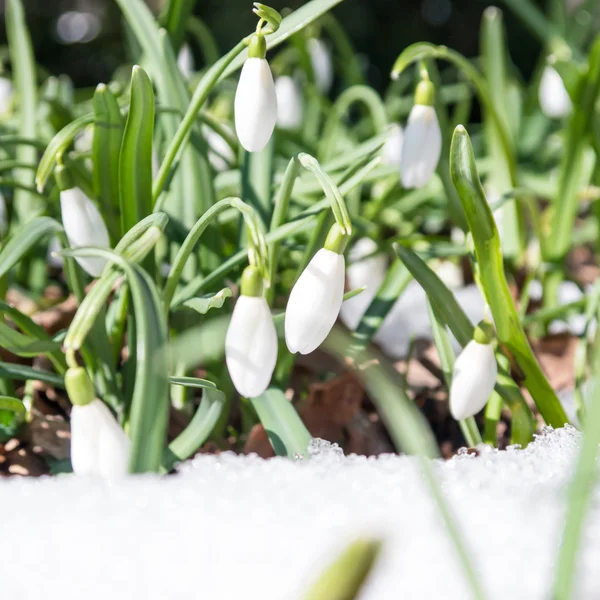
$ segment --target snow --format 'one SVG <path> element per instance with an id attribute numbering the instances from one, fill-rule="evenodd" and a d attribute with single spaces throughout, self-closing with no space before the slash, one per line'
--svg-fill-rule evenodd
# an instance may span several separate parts
<path id="1" fill-rule="evenodd" d="M 452 547 L 428 493 L 416 459 L 392 455 L 371 458 L 348 456 L 325 442 L 313 441 L 312 459 L 293 462 L 282 458 L 265 460 L 252 456 L 202 455 L 182 466 L 179 474 L 170 477 L 138 476 L 111 483 L 76 478 L 72 475 L 38 479 L 23 478 L 0 481 L 0 513 L 2 517 L 2 596 L 14 600 L 40 598 L 49 600 L 88 599 L 244 598 L 262 600 L 300 599 L 309 584 L 346 544 L 359 535 L 381 536 L 385 541 L 384 551 L 360 598 L 366 600 L 421 598 L 465 599 L 470 597 Z M 547 430 L 525 450 L 498 451 L 482 448 L 480 457 L 463 453 L 446 462 L 435 461 L 435 471 L 466 540 L 489 599 L 548 599 L 562 526 L 565 494 L 580 443 L 580 434 L 571 427 L 555 431 Z M 579 578 L 578 598 L 599 597 L 600 583 L 594 572 L 600 556 L 600 511 L 597 503 L 586 531 L 582 569 Z"/>

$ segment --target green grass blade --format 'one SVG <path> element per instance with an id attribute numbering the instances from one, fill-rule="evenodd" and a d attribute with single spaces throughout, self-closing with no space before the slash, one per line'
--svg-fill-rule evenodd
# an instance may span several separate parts
<path id="1" fill-rule="evenodd" d="M 122 231 L 127 231 L 152 212 L 152 183 L 150 175 L 152 168 L 152 147 L 154 124 L 154 94 L 150 79 L 144 70 L 138 66 L 134 66 L 132 71 L 130 103 L 128 117 L 125 127 L 119 159 L 119 182 L 121 217 L 121 225 Z"/>
<path id="2" fill-rule="evenodd" d="M 168 0 L 161 15 L 160 20 L 161 26 L 166 29 L 169 34 L 173 48 L 177 51 L 181 46 L 184 40 L 185 31 L 189 20 L 193 12 L 197 0 Z"/>
<path id="3" fill-rule="evenodd" d="M 484 195 L 477 171 L 470 139 L 464 127 L 458 126 L 454 133 L 451 150 L 451 175 L 462 202 L 473 239 L 480 280 L 485 297 L 491 309 L 500 343 L 504 351 L 509 353 L 509 359 L 514 360 L 524 375 L 524 382 L 546 422 L 555 427 L 561 427 L 569 421 L 564 410 L 538 363 L 525 334 L 509 290 L 506 279 L 498 234 L 489 205 Z"/>
<path id="4" fill-rule="evenodd" d="M 266 432 L 273 449 L 278 456 L 286 456 L 293 459 L 299 456 L 308 457 L 308 447 L 312 437 L 308 431 L 291 403 L 280 389 L 270 388 L 260 396 L 250 400 Z"/>
<path id="5" fill-rule="evenodd" d="M 94 195 L 98 200 L 109 231 L 113 240 L 118 239 L 120 231 L 118 210 L 119 204 L 119 157 L 124 131 L 123 121 L 117 101 L 114 95 L 105 84 L 100 84 L 96 89 L 93 99 L 94 113 L 94 131 L 92 155 L 93 159 L 93 181 Z"/>
<path id="6" fill-rule="evenodd" d="M 62 389 L 64 389 L 64 380 L 62 376 L 38 369 L 13 363 L 0 362 L 0 377 L 15 380 L 20 380 L 24 381 L 29 380 L 41 381 Z"/>
<path id="7" fill-rule="evenodd" d="M 19 118 L 18 134 L 25 138 L 35 139 L 37 135 L 36 124 L 37 89 L 36 82 L 36 70 L 30 34 L 27 28 L 23 6 L 21 0 L 7 0 L 6 7 L 6 30 L 14 80 L 19 103 L 18 120 Z M 14 205 L 20 221 L 24 222 L 28 220 L 45 205 L 37 197 L 23 190 L 16 190 L 14 198 Z M 18 160 L 27 163 L 37 163 L 37 154 L 35 148 L 28 146 L 18 146 L 16 156 Z M 18 169 L 14 173 L 15 179 L 21 183 L 28 186 L 33 185 L 34 179 L 32 172 Z"/>

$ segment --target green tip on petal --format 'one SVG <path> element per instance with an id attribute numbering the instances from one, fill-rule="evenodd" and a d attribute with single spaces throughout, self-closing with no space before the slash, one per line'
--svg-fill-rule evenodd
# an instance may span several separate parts
<path id="1" fill-rule="evenodd" d="M 259 58 L 263 59 L 266 58 L 266 54 L 267 48 L 266 41 L 264 35 L 260 33 L 256 33 L 251 36 L 248 49 L 248 58 Z"/>
<path id="2" fill-rule="evenodd" d="M 496 338 L 495 330 L 491 322 L 483 320 L 475 327 L 473 338 L 477 343 L 484 345 L 488 345 L 494 342 Z"/>
<path id="3" fill-rule="evenodd" d="M 344 229 L 338 223 L 334 223 L 330 229 L 325 242 L 324 247 L 326 249 L 334 252 L 338 254 L 343 254 L 347 245 L 349 238 Z"/>
<path id="4" fill-rule="evenodd" d="M 428 106 L 433 106 L 435 99 L 435 86 L 431 81 L 427 80 L 423 80 L 419 82 L 416 88 L 415 95 L 415 104 L 419 105 Z"/>
<path id="5" fill-rule="evenodd" d="M 259 268 L 251 265 L 245 268 L 242 274 L 241 281 L 241 295 L 252 297 L 260 297 L 263 293 L 263 278 Z"/>

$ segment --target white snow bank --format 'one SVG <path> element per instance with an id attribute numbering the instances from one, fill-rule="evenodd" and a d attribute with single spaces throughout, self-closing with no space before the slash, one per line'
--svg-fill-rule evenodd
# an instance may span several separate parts
<path id="1" fill-rule="evenodd" d="M 378 458 L 343 457 L 339 450 L 325 448 L 310 461 L 266 460 L 231 455 L 201 456 L 183 467 L 179 475 L 161 479 L 152 476 L 136 477 L 112 484 L 66 476 L 36 480 L 15 478 L 0 482 L 3 598 L 61 600 L 238 598 L 264 600 L 299 599 L 309 583 L 346 543 L 359 533 L 383 536 L 388 543 L 361 598 L 367 600 L 425 599 L 429 598 L 460 599 L 470 598 L 452 548 L 414 459 L 389 455 Z M 445 495 L 457 517 L 489 598 L 548 599 L 562 526 L 565 494 L 580 442 L 580 433 L 569 427 L 554 432 L 548 430 L 525 450 L 483 451 L 480 457 L 465 454 L 435 465 Z M 586 530 L 577 598 L 595 598 L 600 596 L 600 580 L 595 573 L 600 556 L 600 512 L 597 504 Z"/>

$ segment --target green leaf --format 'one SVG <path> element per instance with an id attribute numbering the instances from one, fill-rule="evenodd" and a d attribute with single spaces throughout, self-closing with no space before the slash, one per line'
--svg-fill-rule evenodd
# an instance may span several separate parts
<path id="1" fill-rule="evenodd" d="M 94 122 L 94 113 L 89 113 L 78 118 L 71 122 L 55 135 L 49 143 L 39 163 L 35 179 L 37 189 L 41 194 L 53 170 L 56 163 L 57 157 L 61 156 L 69 148 L 77 134 L 86 127 Z"/>
<path id="2" fill-rule="evenodd" d="M 232 296 L 232 292 L 230 288 L 225 288 L 216 293 L 208 294 L 197 298 L 193 298 L 183 303 L 183 306 L 194 310 L 200 314 L 205 314 L 212 308 L 221 308 L 227 298 Z"/>
<path id="3" fill-rule="evenodd" d="M 176 385 L 193 388 L 207 389 L 216 389 L 216 384 L 208 380 L 194 377 L 183 377 L 169 376 L 169 384 Z"/>
<path id="4" fill-rule="evenodd" d="M 196 0 L 168 0 L 161 15 L 160 20 L 161 26 L 166 29 L 169 34 L 173 48 L 177 51 L 181 46 L 184 40 L 185 32 L 187 24 L 193 13 Z"/>
<path id="5" fill-rule="evenodd" d="M 25 417 L 26 413 L 26 409 L 22 401 L 16 398 L 7 396 L 0 396 L 0 411 L 9 411 L 13 413 L 22 421 Z"/>
<path id="6" fill-rule="evenodd" d="M 380 553 L 382 544 L 379 540 L 359 539 L 349 545 L 333 563 L 323 573 L 311 587 L 308 593 L 304 596 L 304 600 L 354 600 L 358 598 L 362 588 L 373 568 Z"/>
<path id="7" fill-rule="evenodd" d="M 312 438 L 292 404 L 279 389 L 270 388 L 260 396 L 250 400 L 266 432 L 273 449 L 278 456 L 286 456 L 292 459 L 302 456 L 307 457 L 309 444 Z"/>
<path id="8" fill-rule="evenodd" d="M 561 427 L 568 423 L 568 419 L 560 402 L 540 367 L 524 332 L 509 289 L 505 274 L 498 232 L 488 203 L 483 192 L 476 167 L 470 139 L 464 127 L 458 126 L 455 130 L 452 141 L 450 162 L 452 179 L 460 197 L 473 239 L 480 280 L 485 298 L 491 309 L 498 335 L 498 339 L 511 362 L 515 361 L 524 374 L 524 382 L 546 422 L 555 427 Z"/>
<path id="9" fill-rule="evenodd" d="M 15 355 L 25 357 L 36 356 L 43 353 L 55 351 L 60 349 L 60 344 L 51 340 L 42 340 L 22 334 L 0 320 L 0 346 L 9 352 Z"/>
<path id="10" fill-rule="evenodd" d="M 122 142 L 124 127 L 118 103 L 114 95 L 105 84 L 98 84 L 93 98 L 94 114 L 94 131 L 92 155 L 94 167 L 93 172 L 93 180 L 94 194 L 100 205 L 109 230 L 113 239 L 118 236 L 119 228 L 118 224 L 119 190 L 119 154 Z"/>
<path id="11" fill-rule="evenodd" d="M 0 252 L 0 277 L 4 276 L 13 267 L 34 247 L 45 237 L 51 234 L 61 232 L 63 229 L 62 225 L 50 217 L 39 217 L 26 223 L 15 232 Z"/>
<path id="12" fill-rule="evenodd" d="M 37 100 L 36 71 L 31 38 L 26 24 L 24 10 L 21 0 L 7 0 L 6 7 L 6 29 L 13 76 L 19 104 L 18 117 L 18 132 L 21 137 L 34 139 L 37 137 L 36 124 L 36 108 Z M 14 197 L 13 204 L 21 222 L 27 221 L 44 206 L 37 197 L 23 190 L 16 190 Z M 17 160 L 26 163 L 37 163 L 37 154 L 35 148 L 28 146 L 18 146 L 16 153 Z M 14 176 L 16 181 L 24 185 L 29 186 L 33 184 L 33 174 L 26 170 L 15 170 Z"/>
<path id="13" fill-rule="evenodd" d="M 224 393 L 216 389 L 206 388 L 203 392 L 200 405 L 189 424 L 179 436 L 169 445 L 164 454 L 162 468 L 167 472 L 171 471 L 175 464 L 192 456 L 208 438 L 218 421 L 225 404 L 225 398 Z"/>
<path id="14" fill-rule="evenodd" d="M 123 231 L 127 231 L 152 212 L 152 183 L 150 175 L 152 171 L 152 147 L 154 123 L 154 94 L 150 79 L 144 70 L 138 66 L 134 66 L 132 73 L 130 102 L 128 118 L 126 124 L 119 159 L 119 180 L 121 219 L 121 226 Z"/>
<path id="15" fill-rule="evenodd" d="M 34 380 L 41 381 L 60 388 L 64 390 L 64 380 L 62 376 L 38 369 L 23 365 L 12 363 L 0 362 L 0 377 L 15 380 Z"/>

